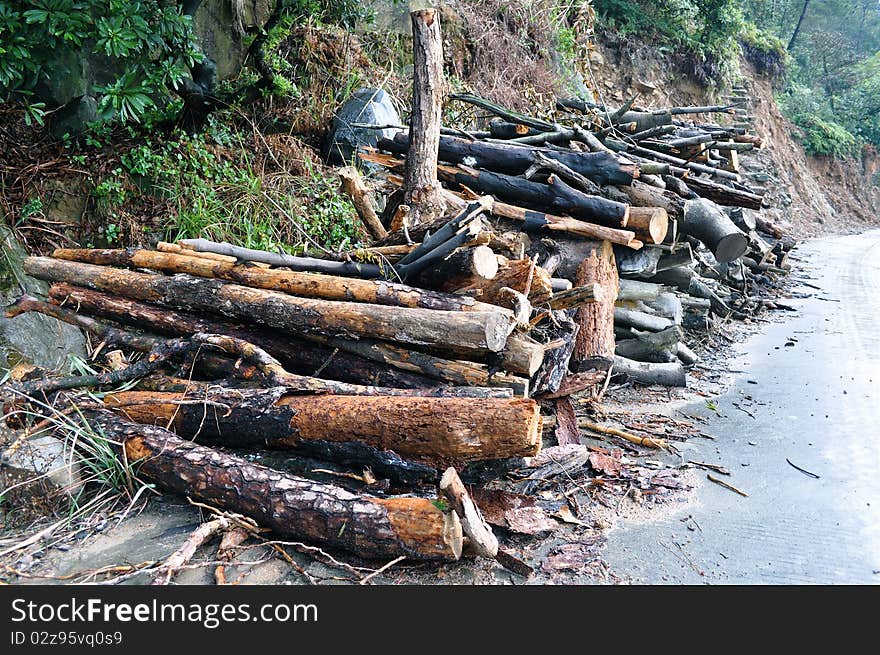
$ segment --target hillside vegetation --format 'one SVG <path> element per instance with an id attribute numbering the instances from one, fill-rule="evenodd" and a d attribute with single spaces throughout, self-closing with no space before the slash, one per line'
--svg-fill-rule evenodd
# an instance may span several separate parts
<path id="1" fill-rule="evenodd" d="M 320 159 L 332 116 L 357 88 L 381 87 L 391 95 L 403 121 L 407 118 L 411 62 L 405 3 L 395 1 L 263 0 L 142 0 L 0 0 L 0 154 L 0 200 L 6 221 L 33 250 L 73 243 L 123 245 L 198 235 L 260 248 L 302 251 L 306 246 L 341 250 L 357 244 L 365 237 L 348 200 L 337 192 L 337 178 Z M 739 77 L 743 56 L 758 74 L 773 80 L 780 104 L 809 154 L 849 158 L 880 141 L 880 4 L 866 0 L 522 0 L 458 1 L 443 2 L 444 51 L 449 90 L 473 92 L 515 109 L 550 117 L 559 94 L 591 98 L 607 84 L 595 62 L 599 44 L 611 43 L 634 52 L 646 49 L 674 67 L 667 74 L 688 80 L 705 97 L 717 96 Z M 450 104 L 447 124 L 464 127 L 474 115 Z"/>

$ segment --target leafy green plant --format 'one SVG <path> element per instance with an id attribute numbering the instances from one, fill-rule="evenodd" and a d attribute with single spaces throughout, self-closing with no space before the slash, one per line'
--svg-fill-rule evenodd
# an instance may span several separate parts
<path id="1" fill-rule="evenodd" d="M 87 90 L 98 97 L 102 119 L 117 118 L 122 121 L 139 121 L 154 104 L 154 98 L 177 86 L 186 77 L 188 69 L 202 58 L 195 44 L 190 17 L 183 13 L 182 5 L 159 0 L 22 0 L 15 2 L 0 0 L 0 87 L 20 98 L 26 98 L 39 82 L 50 77 L 55 63 L 67 56 L 81 57 L 83 52 L 107 58 L 110 69 L 118 71 L 116 81 Z M 45 105 L 41 103 L 26 103 L 25 120 L 41 124 Z"/>
<path id="2" fill-rule="evenodd" d="M 802 85 L 792 84 L 785 93 L 779 94 L 776 99 L 783 112 L 796 126 L 795 135 L 802 144 L 807 154 L 817 156 L 826 156 L 841 158 L 853 155 L 860 149 L 862 141 L 837 120 L 823 96 Z"/>
<path id="3" fill-rule="evenodd" d="M 33 217 L 41 215 L 44 210 L 44 205 L 42 199 L 38 196 L 34 197 L 28 198 L 22 206 L 19 220 L 19 224 L 23 223 Z"/>
<path id="4" fill-rule="evenodd" d="M 106 221 L 101 228 L 103 236 L 110 244 L 122 240 L 121 212 L 139 199 L 147 196 L 166 202 L 165 221 L 161 228 L 167 240 L 203 237 L 253 248 L 295 253 L 307 246 L 332 249 L 349 247 L 360 240 L 359 223 L 350 201 L 338 191 L 338 182 L 315 166 L 307 164 L 301 175 L 284 172 L 265 173 L 264 164 L 255 165 L 251 155 L 252 145 L 242 141 L 242 136 L 218 120 L 210 124 L 205 135 L 189 136 L 178 132 L 161 141 L 142 133 L 139 144 L 121 154 L 118 165 L 96 184 L 92 193 L 99 215 Z"/>

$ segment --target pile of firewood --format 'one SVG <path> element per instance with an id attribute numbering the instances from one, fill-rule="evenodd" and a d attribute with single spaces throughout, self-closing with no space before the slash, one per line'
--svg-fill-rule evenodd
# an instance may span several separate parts
<path id="1" fill-rule="evenodd" d="M 553 436 L 558 444 L 579 443 L 579 429 L 570 395 L 600 388 L 614 374 L 645 384 L 685 385 L 687 367 L 699 360 L 684 335 L 719 318 L 743 317 L 773 304 L 760 298 L 759 286 L 786 272 L 787 240 L 765 241 L 756 230 L 761 197 L 739 181 L 738 155 L 762 144 L 737 121 L 727 126 L 682 120 L 692 113 L 742 117 L 737 107 L 691 107 L 649 112 L 627 105 L 615 110 L 574 100 L 560 101 L 560 123 L 520 115 L 472 96 L 458 97 L 495 116 L 479 131 L 443 130 L 437 171 L 450 211 L 434 221 L 413 223 L 399 193 L 391 193 L 381 218 L 356 170 L 342 169 L 342 182 L 375 240 L 371 248 L 320 258 L 257 251 L 199 239 L 130 250 L 64 249 L 25 260 L 26 273 L 51 283 L 48 301 L 23 296 L 7 313 L 39 311 L 86 330 L 102 350 L 122 349 L 129 361 L 93 376 L 45 377 L 15 384 L 15 398 L 55 398 L 64 389 L 91 387 L 107 391 L 99 405 L 92 398 L 79 408 L 144 476 L 162 486 L 251 517 L 277 532 L 352 551 L 360 556 L 455 560 L 467 553 L 498 557 L 498 543 L 461 481 L 497 476 L 541 451 L 543 415 L 555 414 Z M 388 169 L 387 182 L 398 187 L 410 143 L 403 132 L 361 157 Z M 300 476 L 255 464 L 228 449 L 284 449 L 302 463 Z M 331 469 L 340 480 L 314 479 L 310 471 Z M 442 503 L 425 490 L 439 481 Z"/>

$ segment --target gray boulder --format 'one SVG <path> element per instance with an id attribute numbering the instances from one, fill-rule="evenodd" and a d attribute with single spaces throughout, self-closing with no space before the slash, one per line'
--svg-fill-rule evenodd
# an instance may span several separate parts
<path id="1" fill-rule="evenodd" d="M 370 89 L 364 88 L 354 93 L 352 97 L 343 104 L 333 120 L 325 152 L 325 160 L 332 165 L 345 165 L 356 164 L 364 168 L 363 163 L 357 160 L 356 153 L 359 149 L 370 146 L 375 146 L 381 137 L 392 138 L 399 129 L 391 128 L 379 130 L 354 126 L 358 124 L 381 125 L 400 125 L 400 118 L 387 93 L 380 89 Z"/>
<path id="2" fill-rule="evenodd" d="M 9 319 L 0 312 L 0 368 L 9 368 L 21 362 L 28 362 L 39 367 L 53 370 L 66 368 L 69 354 L 86 355 L 85 341 L 81 332 L 74 327 L 42 314 L 28 313 Z M 0 303 L 4 307 L 12 303 L 23 291 L 32 294 L 44 294 L 48 291 L 45 283 L 25 275 L 22 269 L 22 263 L 26 253 L 7 226 L 0 224 Z"/>

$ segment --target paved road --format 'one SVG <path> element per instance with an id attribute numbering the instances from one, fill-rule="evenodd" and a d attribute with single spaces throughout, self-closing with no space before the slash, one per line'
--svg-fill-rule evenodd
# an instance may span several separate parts
<path id="1" fill-rule="evenodd" d="M 687 458 L 720 464 L 731 470 L 730 483 L 750 493 L 747 499 L 704 479 L 692 500 L 652 523 L 623 523 L 610 534 L 606 558 L 614 571 L 639 583 L 880 583 L 880 310 L 880 230 L 863 235 L 819 240 L 798 247 L 797 254 L 802 261 L 799 275 L 823 291 L 798 286 L 798 291 L 815 293 L 817 297 L 792 302 L 801 310 L 794 319 L 771 325 L 743 345 L 742 355 L 730 361 L 730 369 L 743 370 L 728 393 L 717 399 L 718 416 L 702 404 L 687 409 L 711 417 L 707 432 L 718 437 L 716 441 L 692 440 L 684 454 Z M 822 477 L 814 479 L 790 466 L 785 459 Z"/>

